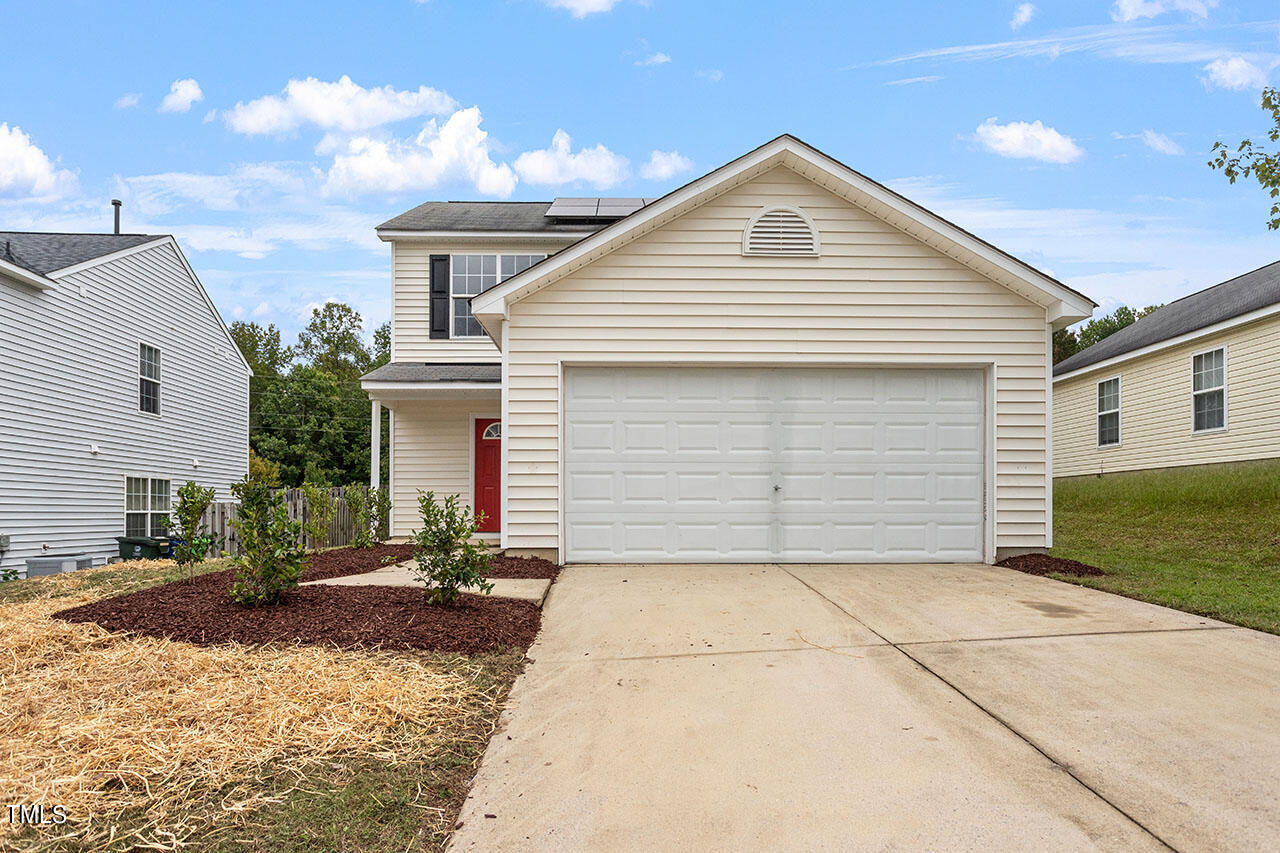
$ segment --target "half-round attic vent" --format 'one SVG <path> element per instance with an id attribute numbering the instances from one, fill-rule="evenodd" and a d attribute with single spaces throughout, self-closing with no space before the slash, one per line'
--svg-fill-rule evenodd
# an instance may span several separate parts
<path id="1" fill-rule="evenodd" d="M 820 252 L 819 233 L 811 218 L 797 207 L 775 206 L 760 210 L 750 219 L 743 234 L 743 255 L 780 256 L 818 256 Z"/>

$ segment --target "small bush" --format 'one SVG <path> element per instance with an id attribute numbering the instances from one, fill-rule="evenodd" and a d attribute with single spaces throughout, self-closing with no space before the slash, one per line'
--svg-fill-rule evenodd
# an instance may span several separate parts
<path id="1" fill-rule="evenodd" d="M 240 502 L 237 518 L 230 521 L 239 536 L 243 553 L 236 561 L 236 572 L 230 595 L 235 602 L 247 607 L 267 606 L 279 603 L 285 592 L 296 587 L 305 564 L 305 551 L 300 542 L 301 523 L 290 519 L 283 494 L 274 492 L 263 482 L 247 478 L 233 485 L 232 490 Z"/>
<path id="2" fill-rule="evenodd" d="M 281 483 L 281 469 L 279 464 L 259 455 L 251 448 L 249 452 L 249 478 L 260 481 L 271 487 L 279 487 Z"/>
<path id="3" fill-rule="evenodd" d="M 12 567 L 6 567 L 4 568 L 0 568 L 0 582 L 14 581 L 19 579 L 19 569 Z"/>
<path id="4" fill-rule="evenodd" d="M 487 595 L 492 591 L 493 584 L 485 580 L 484 575 L 491 567 L 490 556 L 486 548 L 474 542 L 472 538 L 484 516 L 477 516 L 461 505 L 457 495 L 447 496 L 442 503 L 436 501 L 434 492 L 419 493 L 419 507 L 423 526 L 413 534 L 417 564 L 415 575 L 427 586 L 430 604 L 449 605 L 454 603 L 461 590 L 474 588 Z"/>
<path id="5" fill-rule="evenodd" d="M 371 490 L 368 486 L 358 483 L 353 483 L 344 488 L 343 495 L 352 519 L 353 529 L 352 547 L 359 548 L 373 548 L 373 531 L 370 494 Z"/>
<path id="6" fill-rule="evenodd" d="M 390 497 L 389 490 L 384 488 L 370 490 L 371 511 L 374 532 L 373 537 L 376 543 L 380 543 L 391 537 L 389 532 L 390 514 Z"/>
<path id="7" fill-rule="evenodd" d="M 188 581 L 193 577 L 195 566 L 204 561 L 215 538 L 204 532 L 202 518 L 215 497 L 215 489 L 205 488 L 192 481 L 188 481 L 177 490 L 178 502 L 170 519 L 171 526 L 170 534 L 174 537 L 173 552 L 175 560 L 180 569 L 185 569 Z"/>
<path id="8" fill-rule="evenodd" d="M 331 488 L 327 483 L 307 481 L 301 487 L 307 506 L 307 519 L 304 524 L 305 535 L 314 550 L 318 551 L 329 543 L 330 526 L 336 507 Z"/>

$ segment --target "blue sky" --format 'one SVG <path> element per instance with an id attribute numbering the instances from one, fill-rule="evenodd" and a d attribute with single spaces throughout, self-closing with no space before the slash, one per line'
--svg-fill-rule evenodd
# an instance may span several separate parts
<path id="1" fill-rule="evenodd" d="M 110 197 L 125 199 L 125 230 L 175 234 L 225 317 L 275 322 L 290 336 L 326 298 L 353 303 L 373 325 L 389 318 L 389 249 L 373 236 L 376 224 L 422 201 L 437 199 L 548 199 L 558 195 L 656 196 L 788 131 L 1091 295 L 1104 306 L 1163 302 L 1280 258 L 1280 235 L 1265 229 L 1268 200 L 1255 185 L 1232 186 L 1205 165 L 1214 139 L 1263 138 L 1260 88 L 1280 83 L 1280 11 L 1273 1 L 1187 0 L 1016 3 L 682 2 L 675 0 L 385 0 L 366 3 L 61 3 L 5 2 L 6 46 L 0 61 L 0 230 L 110 230 Z"/>

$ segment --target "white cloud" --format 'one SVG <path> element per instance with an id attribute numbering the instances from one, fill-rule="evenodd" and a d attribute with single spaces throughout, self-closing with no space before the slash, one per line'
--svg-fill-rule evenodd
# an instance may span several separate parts
<path id="1" fill-rule="evenodd" d="M 924 61 L 956 61 L 967 62 L 1038 58 L 1053 60 L 1068 54 L 1095 55 L 1143 64 L 1202 64 L 1240 52 L 1227 44 L 1199 40 L 1206 31 L 1203 25 L 1152 25 L 1140 27 L 1112 24 L 1070 28 L 1045 36 L 980 44 L 959 45 L 929 49 L 874 62 L 847 66 L 851 69 Z M 1239 42 L 1239 33 L 1265 36 L 1269 43 L 1275 36 L 1275 22 L 1256 22 L 1216 28 L 1220 30 L 1230 29 L 1233 42 Z M 1246 56 L 1254 62 L 1266 64 L 1280 61 L 1280 54 L 1273 52 L 1257 52 Z"/>
<path id="2" fill-rule="evenodd" d="M 120 110 L 136 107 L 140 103 L 141 97 L 141 93 L 132 92 L 134 93 L 125 93 L 115 100 L 114 104 L 114 108 Z"/>
<path id="3" fill-rule="evenodd" d="M 1203 68 L 1209 74 L 1204 80 L 1206 86 L 1210 88 L 1214 87 L 1239 91 L 1261 89 L 1267 85 L 1268 79 L 1265 71 L 1242 57 L 1237 56 L 1225 59 L 1216 59 Z"/>
<path id="4" fill-rule="evenodd" d="M 679 174 L 685 173 L 691 170 L 694 164 L 691 160 L 681 155 L 675 150 L 668 152 L 654 150 L 651 154 L 649 161 L 640 168 L 640 177 L 648 180 L 665 181 Z"/>
<path id="5" fill-rule="evenodd" d="M 298 194 L 305 190 L 305 180 L 295 170 L 280 164 L 259 163 L 243 165 L 224 175 L 173 172 L 128 177 L 121 180 L 127 192 L 127 199 L 144 217 L 168 213 L 190 204 L 217 211 L 239 211 L 259 208 L 261 202 L 285 194 Z"/>
<path id="6" fill-rule="evenodd" d="M 216 118 L 219 112 L 215 109 L 211 109 L 206 112 L 202 120 L 202 123 L 207 124 L 213 122 Z"/>
<path id="7" fill-rule="evenodd" d="M 561 129 L 554 134 L 551 146 L 546 149 L 524 152 L 515 161 L 515 169 L 522 179 L 532 184 L 543 185 L 558 185 L 584 181 L 598 189 L 606 189 L 615 186 L 625 180 L 629 174 L 627 158 L 615 154 L 601 144 L 572 153 L 570 135 Z"/>
<path id="8" fill-rule="evenodd" d="M 174 81 L 171 85 L 170 91 L 164 98 L 158 108 L 160 112 L 184 113 L 190 110 L 192 104 L 204 100 L 204 95 L 197 81 L 189 78 Z"/>
<path id="9" fill-rule="evenodd" d="M 1181 146 L 1168 136 L 1146 128 L 1141 135 L 1142 141 L 1151 149 L 1162 154 L 1174 156 L 1181 155 L 1185 153 Z"/>
<path id="10" fill-rule="evenodd" d="M 402 141 L 357 137 L 347 141 L 345 150 L 335 156 L 325 184 L 326 193 L 352 195 L 374 192 L 398 192 L 427 189 L 446 181 L 455 180 L 470 182 L 480 194 L 505 198 L 513 192 L 518 179 L 506 163 L 495 163 L 491 156 L 486 132 L 479 128 L 482 117 L 478 106 L 454 112 L 442 126 L 433 118 L 415 138 Z"/>
<path id="11" fill-rule="evenodd" d="M 720 83 L 724 78 L 724 72 L 718 69 L 705 69 L 696 71 L 693 76 L 706 80 L 711 83 Z"/>
<path id="12" fill-rule="evenodd" d="M 266 316 L 271 313 L 272 309 L 271 303 L 269 301 L 263 300 L 253 309 L 252 314 L 253 318 L 261 318 Z"/>
<path id="13" fill-rule="evenodd" d="M 611 11 L 620 0 L 543 0 L 546 4 L 552 8 L 564 9 L 570 11 L 575 18 L 582 18 L 591 14 Z"/>
<path id="14" fill-rule="evenodd" d="M 1004 157 L 1033 159 L 1041 161 L 1064 164 L 1073 162 L 1084 156 L 1084 151 L 1069 137 L 1037 120 L 1033 122 L 1012 122 L 1002 125 L 993 117 L 980 124 L 975 132 L 977 140 L 985 149 Z"/>
<path id="15" fill-rule="evenodd" d="M 927 75 L 888 81 L 884 84 L 891 86 L 900 86 L 931 83 L 944 79 L 942 76 L 934 75 Z"/>
<path id="16" fill-rule="evenodd" d="M 1021 3 L 1015 10 L 1009 25 L 1012 30 L 1016 31 L 1031 21 L 1036 11 L 1036 7 L 1031 3 Z"/>
<path id="17" fill-rule="evenodd" d="M 1127 23 L 1138 19 L 1153 18 L 1172 11 L 1183 11 L 1202 19 L 1207 18 L 1210 10 L 1218 6 L 1219 0 L 1116 0 L 1112 12 L 1112 18 L 1117 21 Z"/>
<path id="18" fill-rule="evenodd" d="M 642 67 L 651 67 L 671 63 L 672 59 L 668 54 L 659 51 L 636 61 L 635 64 Z"/>
<path id="19" fill-rule="evenodd" d="M 238 103 L 223 114 L 232 131 L 250 135 L 286 133 L 308 123 L 327 130 L 355 132 L 422 115 L 443 115 L 457 108 L 456 102 L 444 92 L 423 86 L 416 90 L 397 90 L 390 86 L 366 89 L 344 75 L 338 81 L 328 82 L 312 77 L 287 82 L 281 95 L 270 95 L 245 103 Z"/>
<path id="20" fill-rule="evenodd" d="M 76 176 L 71 171 L 58 169 L 52 160 L 17 126 L 10 127 L 7 123 L 0 123 L 0 197 L 26 199 L 52 199 L 65 196 L 75 191 L 77 184 Z"/>

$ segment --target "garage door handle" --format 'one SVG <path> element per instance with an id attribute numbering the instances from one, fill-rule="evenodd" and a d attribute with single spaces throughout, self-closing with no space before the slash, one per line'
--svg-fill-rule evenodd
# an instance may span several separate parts
<path id="1" fill-rule="evenodd" d="M 776 491 L 781 491 L 781 487 L 778 485 L 774 485 L 773 487 L 773 491 L 778 492 Z"/>

